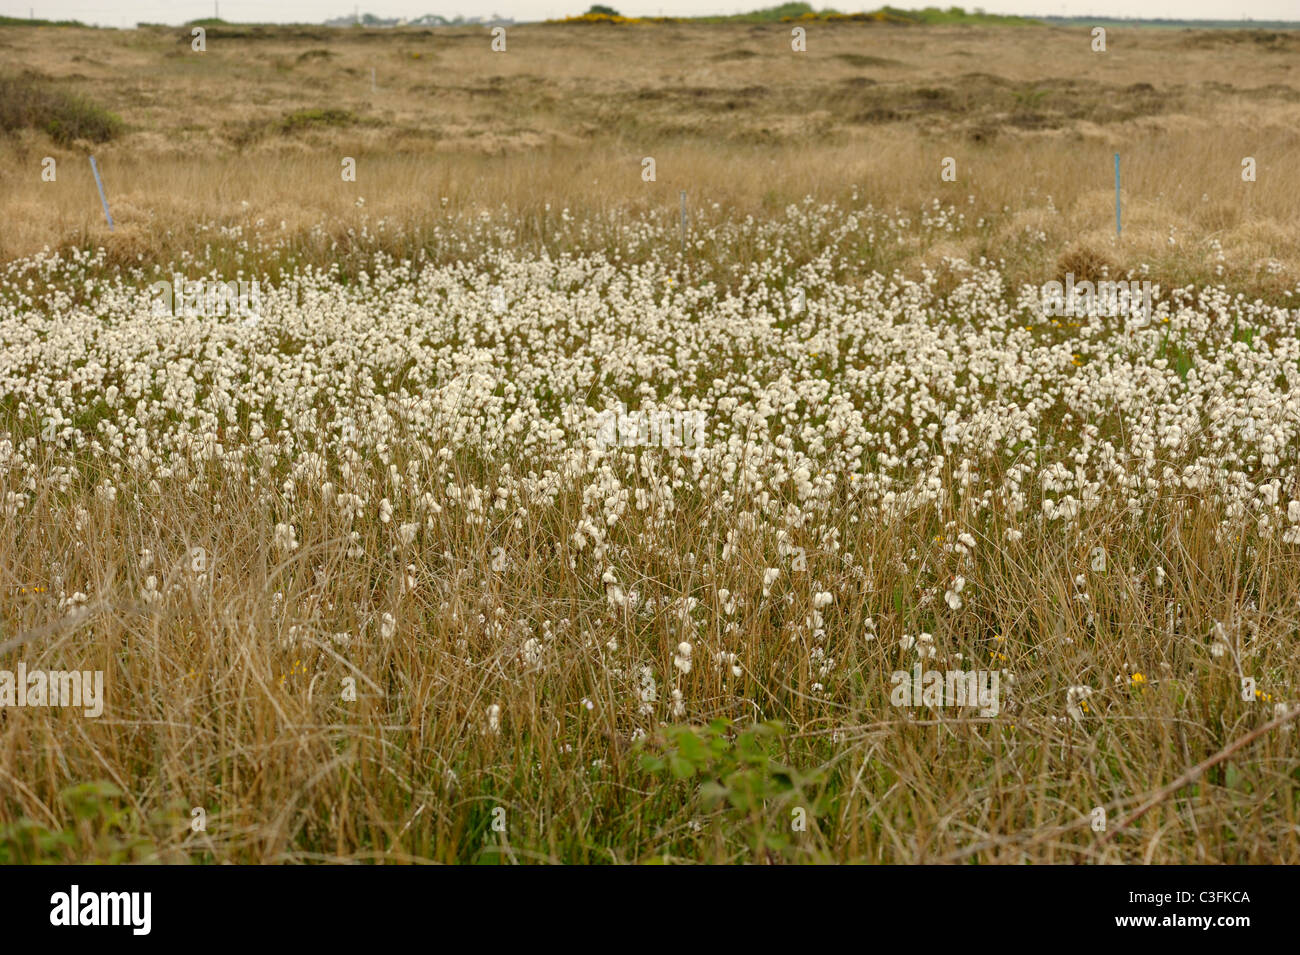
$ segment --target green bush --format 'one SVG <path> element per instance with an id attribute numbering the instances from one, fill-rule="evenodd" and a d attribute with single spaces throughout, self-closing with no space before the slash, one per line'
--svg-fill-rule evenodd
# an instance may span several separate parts
<path id="1" fill-rule="evenodd" d="M 280 121 L 279 126 L 281 131 L 287 133 L 302 129 L 311 128 L 345 126 L 355 122 L 356 118 L 350 111 L 339 109 L 303 109 L 290 114 Z"/>
<path id="2" fill-rule="evenodd" d="M 783 724 L 773 721 L 741 727 L 726 719 L 714 719 L 704 726 L 668 725 L 661 727 L 658 737 L 641 742 L 641 770 L 657 778 L 663 791 L 671 792 L 676 784 L 674 803 L 690 812 L 701 811 L 712 814 L 723 828 L 743 837 L 757 856 L 784 854 L 793 849 L 791 813 L 807 822 L 809 816 L 815 818 L 823 810 L 818 792 L 824 787 L 824 773 L 820 768 L 804 773 L 776 758 L 780 750 L 787 748 L 789 737 Z"/>
<path id="3" fill-rule="evenodd" d="M 60 145 L 67 145 L 77 140 L 87 140 L 98 143 L 109 141 L 119 135 L 122 129 L 122 122 L 119 117 L 86 99 L 58 88 L 52 81 L 29 73 L 18 75 L 0 76 L 0 130 L 11 132 L 25 128 L 44 130 Z"/>
<path id="4" fill-rule="evenodd" d="M 125 801 L 119 788 L 107 781 L 95 781 L 68 787 L 59 793 L 59 801 L 69 818 L 67 825 L 51 829 L 42 822 L 26 817 L 0 827 L 0 865 L 67 864 L 82 861 L 93 861 L 113 864 L 146 860 L 153 854 L 152 841 L 138 831 L 137 821 L 131 810 L 120 805 Z"/>

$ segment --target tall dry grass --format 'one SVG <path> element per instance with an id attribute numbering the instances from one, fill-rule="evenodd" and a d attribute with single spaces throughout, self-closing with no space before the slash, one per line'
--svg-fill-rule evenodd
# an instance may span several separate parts
<path id="1" fill-rule="evenodd" d="M 846 499 L 839 544 L 872 572 L 849 580 L 837 553 L 813 548 L 799 580 L 839 589 L 825 648 L 842 669 L 834 702 L 814 692 L 807 654 L 755 603 L 741 612 L 741 686 L 702 660 L 686 678 L 697 719 L 778 720 L 786 728 L 745 755 L 724 732 L 707 775 L 763 795 L 715 806 L 652 760 L 674 746 L 610 669 L 651 658 L 667 674 L 680 635 L 668 615 L 622 619 L 569 563 L 565 540 L 583 503 L 566 496 L 504 536 L 515 566 L 505 575 L 491 566 L 504 532 L 447 511 L 413 548 L 393 551 L 371 520 L 357 559 L 339 514 L 312 485 L 297 486 L 301 548 L 285 557 L 274 548 L 275 512 L 215 465 L 187 492 L 124 484 L 111 503 L 94 492 L 102 475 L 88 465 L 65 487 L 0 475 L 0 493 L 35 491 L 23 512 L 0 512 L 0 664 L 104 670 L 113 707 L 104 718 L 13 707 L 0 712 L 0 847 L 6 861 L 157 859 L 170 862 L 745 861 L 1298 863 L 1300 856 L 1295 730 L 1254 737 L 1297 674 L 1300 580 L 1293 556 L 1268 540 L 1219 538 L 1219 511 L 1188 493 L 1135 528 L 1125 514 L 1093 512 L 1076 541 L 1027 534 L 1017 545 L 978 547 L 970 582 L 979 600 L 937 635 L 969 661 L 1015 671 L 1017 708 L 993 723 L 957 718 L 911 719 L 888 705 L 888 672 L 911 665 L 894 640 L 864 640 L 868 617 L 882 634 L 917 630 L 918 565 L 943 562 L 944 523 L 963 516 L 949 506 L 885 529 L 856 522 Z M 104 246 L 111 266 L 148 271 L 203 259 L 259 271 L 297 264 L 331 264 L 376 247 L 470 261 L 480 249 L 422 233 L 489 215 L 524 222 L 518 245 L 557 252 L 605 243 L 602 224 L 673 215 L 685 189 L 694 223 L 775 215 L 808 195 L 908 218 L 862 268 L 914 270 L 953 257 L 1002 259 L 1012 281 L 1041 281 L 1089 261 L 1175 283 L 1217 281 L 1265 295 L 1300 275 L 1293 49 L 1242 35 L 1113 32 L 1109 54 L 1093 55 L 1082 30 L 879 29 L 855 24 L 813 27 L 807 57 L 790 55 L 786 30 L 763 27 L 518 28 L 502 56 L 476 31 L 213 31 L 201 56 L 180 31 L 62 31 L 53 46 L 36 30 L 0 30 L 0 70 L 29 69 L 122 115 L 127 132 L 96 150 L 118 227 L 107 233 L 82 147 L 61 148 L 31 131 L 0 141 L 0 259 L 57 247 Z M 656 563 L 643 542 L 680 557 L 727 533 L 705 494 L 684 495 L 670 536 L 629 511 L 614 540 L 645 559 L 647 597 L 696 594 L 699 575 L 685 560 Z M 545 645 L 545 668 L 524 672 L 514 620 L 569 620 Z M 1111 569 L 1091 589 L 1092 625 L 1075 598 L 1085 539 L 1105 544 Z M 1172 604 L 1190 621 L 1225 621 L 1236 642 L 1224 658 L 1163 613 Z M 1100 687 L 1084 727 L 1065 716 L 1066 689 L 1083 675 Z M 919 224 L 935 198 L 964 214 L 970 227 L 954 235 Z M 1125 230 L 1114 239 L 1110 156 L 1124 153 Z M 79 580 L 95 595 L 83 617 L 68 621 L 53 594 Z M 752 538 L 735 560 L 758 572 L 783 560 Z M 428 461 L 399 441 L 393 463 L 432 484 Z M 1242 700 L 1244 653 L 1275 697 Z M 687 249 L 720 276 L 748 253 Z M 1132 582 L 1159 565 L 1169 576 L 1161 601 Z M 455 452 L 452 472 L 483 484 L 485 463 Z M 1241 156 L 1258 157 L 1259 182 L 1240 181 Z M 340 181 L 340 156 L 358 159 L 358 182 Z M 139 597 L 149 573 L 165 588 L 157 603 Z M 20 437 L 37 428 L 6 411 L 5 428 Z M 44 155 L 58 159 L 57 183 L 39 181 Z M 303 109 L 350 116 L 285 123 Z M 958 182 L 940 180 L 942 157 L 957 158 Z M 791 831 L 791 809 L 808 809 L 808 832 Z M 641 181 L 642 157 L 656 157 L 658 181 Z M 500 706 L 500 733 L 489 730 L 487 707 Z M 1091 829 L 1099 806 L 1112 829 Z"/>
<path id="2" fill-rule="evenodd" d="M 991 723 L 934 712 L 913 718 L 888 703 L 888 673 L 914 661 L 885 635 L 915 627 L 909 582 L 919 560 L 944 561 L 934 530 L 960 514 L 950 508 L 882 530 L 844 521 L 842 547 L 874 570 L 830 610 L 826 652 L 841 662 L 834 702 L 813 692 L 806 646 L 793 644 L 757 603 L 740 613 L 740 686 L 702 660 L 683 681 L 699 719 L 780 720 L 787 728 L 760 772 L 798 771 L 802 787 L 745 810 L 703 807 L 693 783 L 644 769 L 631 730 L 656 726 L 610 669 L 621 661 L 656 659 L 666 674 L 680 633 L 671 614 L 621 619 L 549 543 L 581 514 L 581 501 L 564 498 L 504 540 L 516 565 L 504 575 L 491 566 L 500 530 L 469 527 L 452 511 L 415 546 L 392 554 L 372 521 L 356 560 L 336 507 L 301 486 L 302 546 L 287 558 L 273 548 L 274 514 L 214 467 L 194 493 L 160 499 L 143 487 L 124 487 L 112 504 L 96 498 L 90 473 L 62 492 L 42 488 L 24 517 L 0 519 L 6 633 L 27 633 L 53 617 L 52 597 L 17 587 L 50 586 L 50 555 L 59 555 L 63 578 L 89 581 L 98 597 L 81 620 L 39 635 L 20 649 L 28 666 L 105 670 L 111 708 L 98 720 L 72 712 L 8 708 L 0 718 L 0 828 L 10 860 L 155 858 L 172 862 L 437 861 L 634 861 L 656 858 L 732 861 L 1296 863 L 1300 859 L 1294 735 L 1274 730 L 1161 796 L 1163 789 L 1272 719 L 1271 699 L 1297 671 L 1300 583 L 1292 555 L 1268 543 L 1248 558 L 1246 540 L 1214 541 L 1219 514 L 1188 496 L 1135 532 L 1123 514 L 1096 514 L 1079 535 L 1108 548 L 1109 573 L 1090 576 L 1091 605 L 1080 605 L 1072 577 L 1089 559 L 1088 546 L 1034 534 L 1009 547 L 982 541 L 969 588 L 976 602 L 935 636 L 975 664 L 1015 671 L 1014 707 Z M 629 515 L 610 541 L 634 554 L 649 538 L 681 555 L 726 532 L 702 494 L 682 503 L 675 539 Z M 545 646 L 542 669 L 521 668 L 514 620 L 570 620 Z M 648 597 L 696 594 L 699 574 L 682 562 L 641 581 Z M 845 571 L 837 553 L 813 550 L 790 586 L 815 578 L 838 593 Z M 1081 726 L 1064 715 L 1065 689 L 1081 677 L 1101 686 Z M 1225 621 L 1233 652 L 1220 659 L 1185 630 L 1207 620 Z M 139 553 L 149 549 L 166 597 L 143 604 Z M 1167 567 L 1168 593 L 1156 602 L 1125 571 L 1150 572 Z M 89 779 L 117 787 L 85 807 L 60 793 Z M 1156 804 L 1124 832 L 1093 832 L 1093 809 L 1104 808 L 1111 829 L 1156 796 Z M 62 829 L 69 843 L 40 853 L 15 833 Z M 85 505 L 82 526 L 46 516 L 58 496 Z M 1241 700 L 1241 665 L 1265 679 L 1254 702 Z M 744 549 L 738 565 L 780 565 L 776 554 Z M 808 832 L 790 831 L 794 807 L 809 810 Z M 501 733 L 487 732 L 489 705 L 501 707 Z M 188 827 L 194 807 L 207 811 L 206 831 Z M 347 677 L 355 679 L 356 702 L 341 699 Z M 482 618 L 503 623 L 503 635 L 488 636 Z M 492 829 L 495 808 L 505 810 L 506 832 Z M 862 640 L 870 616 L 882 639 Z M 383 634 L 383 614 L 392 614 L 396 634 Z"/>
<path id="3" fill-rule="evenodd" d="M 784 27 L 708 25 L 536 26 L 513 29 L 507 53 L 492 53 L 485 30 L 212 29 L 206 53 L 191 52 L 187 30 L 58 31 L 58 46 L 41 43 L 38 30 L 0 30 L 3 67 L 31 71 L 59 87 L 92 95 L 127 122 L 127 134 L 94 150 L 104 169 L 117 230 L 108 234 L 85 157 L 89 144 L 62 150 L 34 131 L 0 141 L 0 204 L 9 211 L 0 257 L 9 258 L 63 245 L 105 245 L 114 259 L 168 262 L 224 238 L 202 227 L 223 224 L 302 236 L 325 222 L 335 237 L 381 217 L 407 225 L 504 208 L 542 222 L 547 205 L 589 217 L 675 209 L 682 189 L 693 206 L 718 204 L 726 215 L 763 214 L 805 197 L 842 198 L 854 189 L 873 205 L 913 218 L 936 197 L 992 224 L 985 236 L 910 249 L 909 266 L 947 256 L 1004 258 L 1014 279 L 1039 282 L 1054 276 L 1060 255 L 1082 245 L 1129 269 L 1145 264 L 1168 284 L 1221 280 L 1263 294 L 1300 274 L 1296 229 L 1300 175 L 1294 167 L 1300 99 L 1289 72 L 1297 53 L 1294 37 L 1272 34 L 1111 30 L 1107 53 L 1093 53 L 1087 31 L 1048 28 L 968 29 L 828 24 L 814 26 L 808 54 L 793 54 Z M 1123 154 L 1124 235 L 1114 235 L 1113 153 Z M 57 184 L 40 181 L 44 156 L 59 160 Z M 358 182 L 342 182 L 340 160 L 358 159 Z M 657 183 L 642 182 L 641 159 L 656 158 Z M 1242 182 L 1242 158 L 1257 160 L 1258 181 Z M 940 178 L 944 157 L 956 160 L 957 182 Z"/>

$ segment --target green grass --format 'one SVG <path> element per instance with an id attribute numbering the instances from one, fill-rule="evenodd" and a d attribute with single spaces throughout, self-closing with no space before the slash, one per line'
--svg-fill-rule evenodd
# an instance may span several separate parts
<path id="1" fill-rule="evenodd" d="M 278 124 L 280 131 L 288 133 L 303 129 L 337 127 L 349 125 L 357 121 L 355 115 L 347 110 L 331 109 L 305 109 L 296 111 L 286 116 Z"/>
<path id="2" fill-rule="evenodd" d="M 66 20 L 54 21 L 42 19 L 34 19 L 0 16 L 0 27 L 12 26 L 27 27 L 64 27 L 93 28 L 79 20 Z"/>
<path id="3" fill-rule="evenodd" d="M 106 110 L 82 96 L 63 90 L 52 81 L 30 73 L 18 75 L 0 76 L 0 131 L 12 133 L 25 128 L 43 130 L 61 145 L 69 145 L 78 140 L 87 140 L 97 143 L 107 142 L 119 135 L 122 129 L 122 121 L 117 115 Z"/>

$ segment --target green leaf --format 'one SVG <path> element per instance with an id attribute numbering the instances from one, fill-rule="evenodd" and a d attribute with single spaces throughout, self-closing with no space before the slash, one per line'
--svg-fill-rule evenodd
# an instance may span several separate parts
<path id="1" fill-rule="evenodd" d="M 728 798 L 728 791 L 725 786 L 715 781 L 710 781 L 701 785 L 700 789 L 700 793 L 703 800 L 710 808 L 715 807 L 720 803 Z"/>
<path id="2" fill-rule="evenodd" d="M 679 754 L 693 763 L 701 763 L 706 760 L 707 755 L 703 745 L 698 737 L 693 732 L 682 734 L 678 741 Z"/>
<path id="3" fill-rule="evenodd" d="M 680 779 L 684 779 L 689 778 L 695 775 L 697 770 L 696 766 L 692 761 L 676 754 L 669 755 L 668 763 L 670 771 L 675 778 Z"/>

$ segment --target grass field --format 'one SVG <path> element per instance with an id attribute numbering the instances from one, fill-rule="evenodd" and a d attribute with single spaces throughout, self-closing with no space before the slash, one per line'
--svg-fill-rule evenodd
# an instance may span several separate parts
<path id="1" fill-rule="evenodd" d="M 0 691 L 0 861 L 1292 863 L 1300 862 L 1296 682 L 1300 667 L 1300 32 L 1110 29 L 1104 54 L 1085 28 L 808 22 L 806 53 L 791 50 L 791 23 L 559 23 L 510 27 L 501 53 L 487 30 L 209 26 L 199 53 L 187 28 L 0 27 Z M 101 673 L 100 705 L 52 706 L 20 682 L 34 671 Z M 1053 299 L 1048 282 L 1143 286 L 1148 309 Z M 985 695 L 908 694 L 908 680 L 929 671 L 976 674 Z M 1115 234 L 1114 154 L 1122 160 L 1123 233 Z M 89 165 L 95 155 L 116 227 L 108 230 Z"/>

